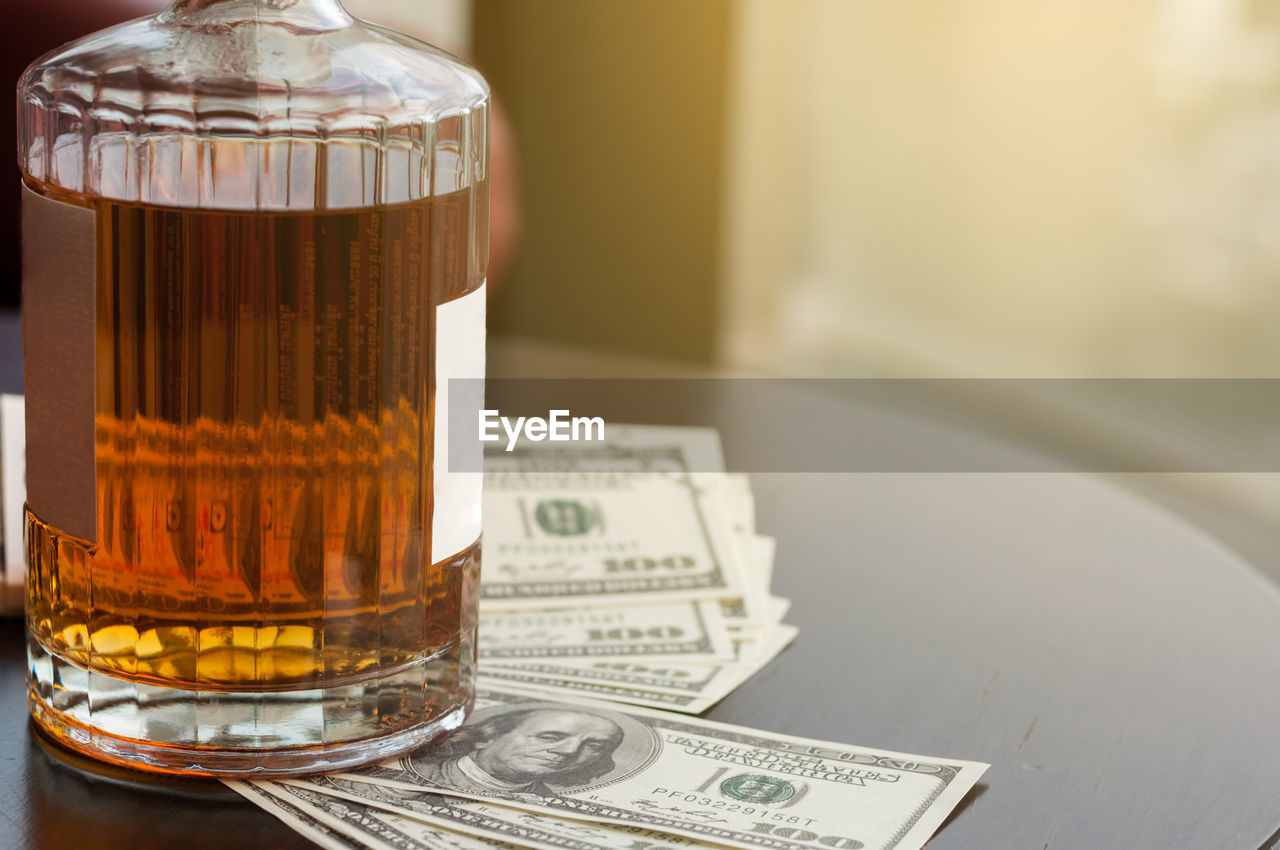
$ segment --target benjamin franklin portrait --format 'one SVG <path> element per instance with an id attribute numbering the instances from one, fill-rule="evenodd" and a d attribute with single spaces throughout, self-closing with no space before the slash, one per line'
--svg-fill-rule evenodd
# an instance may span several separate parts
<path id="1" fill-rule="evenodd" d="M 415 753 L 409 759 L 411 770 L 426 780 L 441 787 L 481 794 L 529 794 L 547 796 L 554 794 L 553 788 L 567 790 L 584 786 L 615 769 L 613 755 L 624 739 L 623 728 L 603 714 L 569 707 L 536 707 L 502 712 L 463 726 L 445 741 Z"/>

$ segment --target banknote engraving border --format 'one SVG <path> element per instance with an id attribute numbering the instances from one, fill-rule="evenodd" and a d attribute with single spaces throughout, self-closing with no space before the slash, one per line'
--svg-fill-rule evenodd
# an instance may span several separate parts
<path id="1" fill-rule="evenodd" d="M 636 688 L 592 682 L 574 682 L 570 690 L 575 692 L 584 691 L 600 695 L 605 698 L 623 695 L 652 702 L 656 701 L 679 707 L 687 706 L 702 698 L 698 696 L 645 691 Z M 544 687 L 548 685 L 547 680 L 535 677 L 522 675 L 519 671 L 509 668 L 490 668 L 486 674 L 505 681 L 518 682 L 530 687 Z"/>
<path id="2" fill-rule="evenodd" d="M 645 446 L 623 446 L 606 443 L 601 445 L 587 446 L 579 444 L 571 447 L 535 446 L 522 444 L 498 457 L 513 464 L 521 464 L 520 473 L 536 473 L 544 471 L 552 473 L 564 473 L 565 469 L 556 462 L 563 456 L 576 460 L 641 461 L 633 468 L 605 467 L 610 472 L 644 473 L 663 472 L 675 472 L 686 474 L 691 471 L 682 447 L 675 445 Z M 665 468 L 655 465 L 659 460 L 670 460 L 674 467 Z M 500 469 L 494 471 L 505 472 L 509 470 Z"/>
<path id="3" fill-rule="evenodd" d="M 611 671 L 596 667 L 580 667 L 572 671 L 573 678 L 580 682 L 600 682 L 617 687 L 638 687 L 648 693 L 645 685 L 673 691 L 681 691 L 681 695 L 697 696 L 707 688 L 722 667 L 740 663 L 735 661 L 706 664 L 708 674 L 696 680 L 679 680 L 670 676 L 654 676 L 647 678 L 643 676 L 623 671 Z M 521 662 L 520 667 L 490 667 L 487 673 L 509 679 L 508 672 L 526 673 L 541 673 L 558 678 L 566 675 L 564 668 L 548 663 Z M 597 658 L 592 661 L 603 663 L 622 663 L 606 658 Z M 660 680 L 658 684 L 652 684 L 652 680 Z M 548 681 L 534 676 L 540 681 Z"/>
<path id="4" fill-rule="evenodd" d="M 622 671 L 610 671 L 594 667 L 584 667 L 573 671 L 574 679 L 607 683 L 618 687 L 641 686 L 650 683 L 642 676 Z M 707 665 L 708 675 L 698 680 L 678 680 L 671 677 L 654 677 L 662 680 L 662 684 L 651 686 L 685 692 L 695 697 L 700 691 L 708 686 L 719 668 L 715 666 Z M 507 679 L 507 671 L 535 673 L 559 677 L 564 674 L 564 668 L 549 664 L 542 663 L 522 662 L 519 668 L 511 667 L 490 668 L 487 672 Z M 730 664 L 735 662 L 719 662 L 723 664 Z"/>
<path id="5" fill-rule="evenodd" d="M 890 850 L 899 845 L 934 803 L 945 791 L 947 786 L 943 785 L 938 787 L 919 804 L 891 837 L 885 849 Z"/>

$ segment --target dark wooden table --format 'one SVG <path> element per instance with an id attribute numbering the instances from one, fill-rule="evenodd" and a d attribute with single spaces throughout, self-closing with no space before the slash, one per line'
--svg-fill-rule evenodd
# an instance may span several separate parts
<path id="1" fill-rule="evenodd" d="M 791 734 L 992 763 L 983 781 L 929 845 L 931 850 L 1013 848 L 1252 848 L 1270 844 L 1280 824 L 1280 740 L 1280 592 L 1246 561 L 1186 521 L 1108 481 L 1080 474 L 775 474 L 753 475 L 759 529 L 779 538 L 774 590 L 795 600 L 789 620 L 802 630 L 794 646 L 710 712 L 709 718 Z M 302 848 L 307 842 L 213 782 L 158 780 L 99 768 L 45 743 L 26 722 L 21 624 L 6 620 L 0 630 L 0 848 L 183 848 Z M 838 434 L 864 434 L 872 421 L 888 435 L 948 426 L 920 421 L 918 413 L 861 409 L 847 401 L 797 396 L 787 415 Z M 740 399 L 710 421 L 730 436 L 730 467 L 761 430 L 743 425 Z M 11 368 L 13 328 L 0 321 L 0 370 Z"/>

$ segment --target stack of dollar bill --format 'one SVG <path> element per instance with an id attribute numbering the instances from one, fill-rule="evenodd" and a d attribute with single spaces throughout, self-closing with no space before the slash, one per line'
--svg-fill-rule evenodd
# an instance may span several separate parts
<path id="1" fill-rule="evenodd" d="M 459 731 L 410 755 L 350 773 L 300 779 L 227 782 L 233 789 L 325 848 L 464 850 L 519 847 L 537 850 L 664 850 L 702 846 L 796 850 L 921 847 L 981 776 L 986 764 L 903 754 L 761 732 L 684 716 L 702 712 L 775 657 L 797 634 L 781 622 L 789 605 L 769 592 L 774 541 L 754 533 L 752 496 L 746 478 L 725 474 L 715 433 L 695 430 L 617 427 L 606 443 L 499 450 L 485 457 L 484 560 L 478 648 L 480 677 L 474 711 Z"/>
<path id="2" fill-rule="evenodd" d="M 859 850 L 863 848 L 920 849 L 981 776 L 987 764 L 916 756 L 767 733 L 665 712 L 509 690 L 482 676 L 474 714 L 449 738 L 404 757 L 349 773 L 288 780 L 228 781 L 227 785 L 325 848 L 383 850 L 484 850 L 495 846 L 556 850 L 666 850 L 684 847 L 733 847 L 745 850 Z"/>
<path id="3" fill-rule="evenodd" d="M 480 671 L 514 688 L 558 695 L 574 695 L 700 714 L 770 661 L 796 636 L 796 628 L 782 623 L 790 602 L 770 593 L 775 541 L 755 533 L 753 496 L 746 476 L 726 474 L 716 432 L 702 429 L 610 426 L 607 442 L 527 443 L 510 452 L 498 447 L 485 456 L 484 545 L 478 647 Z"/>

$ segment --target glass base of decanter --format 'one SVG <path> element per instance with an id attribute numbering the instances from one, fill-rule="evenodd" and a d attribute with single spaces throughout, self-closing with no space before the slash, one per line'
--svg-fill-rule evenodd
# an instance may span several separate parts
<path id="1" fill-rule="evenodd" d="M 458 727 L 465 719 L 474 700 L 473 665 L 460 661 L 458 645 L 384 676 L 331 687 L 266 692 L 206 691 L 148 685 L 87 668 L 55 655 L 29 636 L 29 706 L 35 722 L 59 743 L 97 759 L 130 768 L 161 773 L 248 778 L 328 772 L 379 762 L 413 750 Z"/>

